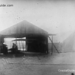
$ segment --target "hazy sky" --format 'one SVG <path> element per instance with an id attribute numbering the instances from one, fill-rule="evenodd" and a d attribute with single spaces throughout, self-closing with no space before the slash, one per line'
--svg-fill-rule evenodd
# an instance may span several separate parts
<path id="1" fill-rule="evenodd" d="M 24 20 L 25 20 L 39 27 L 40 27 L 50 33 L 54 33 L 57 34 L 57 41 L 62 41 L 69 35 L 74 31 L 75 31 L 75 1 L 67 1 L 61 0 L 63 1 L 59 0 L 0 0 L 0 31 L 6 28 L 15 24 Z M 5 6 L 7 7 L 2 7 L 1 5 L 3 4 L 7 5 L 9 4 L 13 4 L 13 6 L 9 7 Z"/>

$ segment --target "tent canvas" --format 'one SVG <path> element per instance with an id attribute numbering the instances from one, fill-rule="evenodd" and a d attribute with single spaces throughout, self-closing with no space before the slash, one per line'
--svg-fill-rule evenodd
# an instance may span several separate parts
<path id="1" fill-rule="evenodd" d="M 62 52 L 74 52 L 75 50 L 75 32 L 74 32 L 65 40 L 64 41 L 62 45 Z"/>

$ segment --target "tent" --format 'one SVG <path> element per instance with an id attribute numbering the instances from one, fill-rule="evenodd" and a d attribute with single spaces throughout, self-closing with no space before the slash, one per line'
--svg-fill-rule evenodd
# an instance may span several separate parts
<path id="1" fill-rule="evenodd" d="M 75 50 L 75 32 L 73 32 L 69 37 L 65 39 L 62 45 L 62 49 L 61 52 L 74 52 Z"/>

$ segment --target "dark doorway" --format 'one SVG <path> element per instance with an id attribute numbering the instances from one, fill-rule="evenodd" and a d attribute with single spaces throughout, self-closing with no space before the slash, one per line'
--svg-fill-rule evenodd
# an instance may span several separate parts
<path id="1" fill-rule="evenodd" d="M 48 44 L 47 40 L 48 42 L 47 37 L 36 36 L 38 37 L 32 36 L 34 37 L 27 37 L 27 44 L 26 42 L 27 46 L 27 51 L 32 52 L 33 52 L 46 53 L 48 50 Z"/>

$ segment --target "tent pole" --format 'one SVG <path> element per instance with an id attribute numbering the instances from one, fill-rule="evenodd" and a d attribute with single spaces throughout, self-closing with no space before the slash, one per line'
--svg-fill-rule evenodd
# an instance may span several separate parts
<path id="1" fill-rule="evenodd" d="M 59 53 L 59 52 L 53 42 L 53 40 L 51 40 L 50 36 L 49 38 L 52 43 L 52 47 L 53 45 L 58 53 Z"/>
<path id="2" fill-rule="evenodd" d="M 22 41 L 22 47 L 24 52 L 24 44 L 22 40 L 21 43 Z"/>
<path id="3" fill-rule="evenodd" d="M 19 40 L 20 50 L 21 52 L 21 42 Z"/>
<path id="4" fill-rule="evenodd" d="M 16 39 L 16 46 L 17 44 L 17 37 Z"/>
<path id="5" fill-rule="evenodd" d="M 26 38 L 25 36 L 25 41 L 24 48 L 25 50 L 23 51 L 26 51 Z"/>

